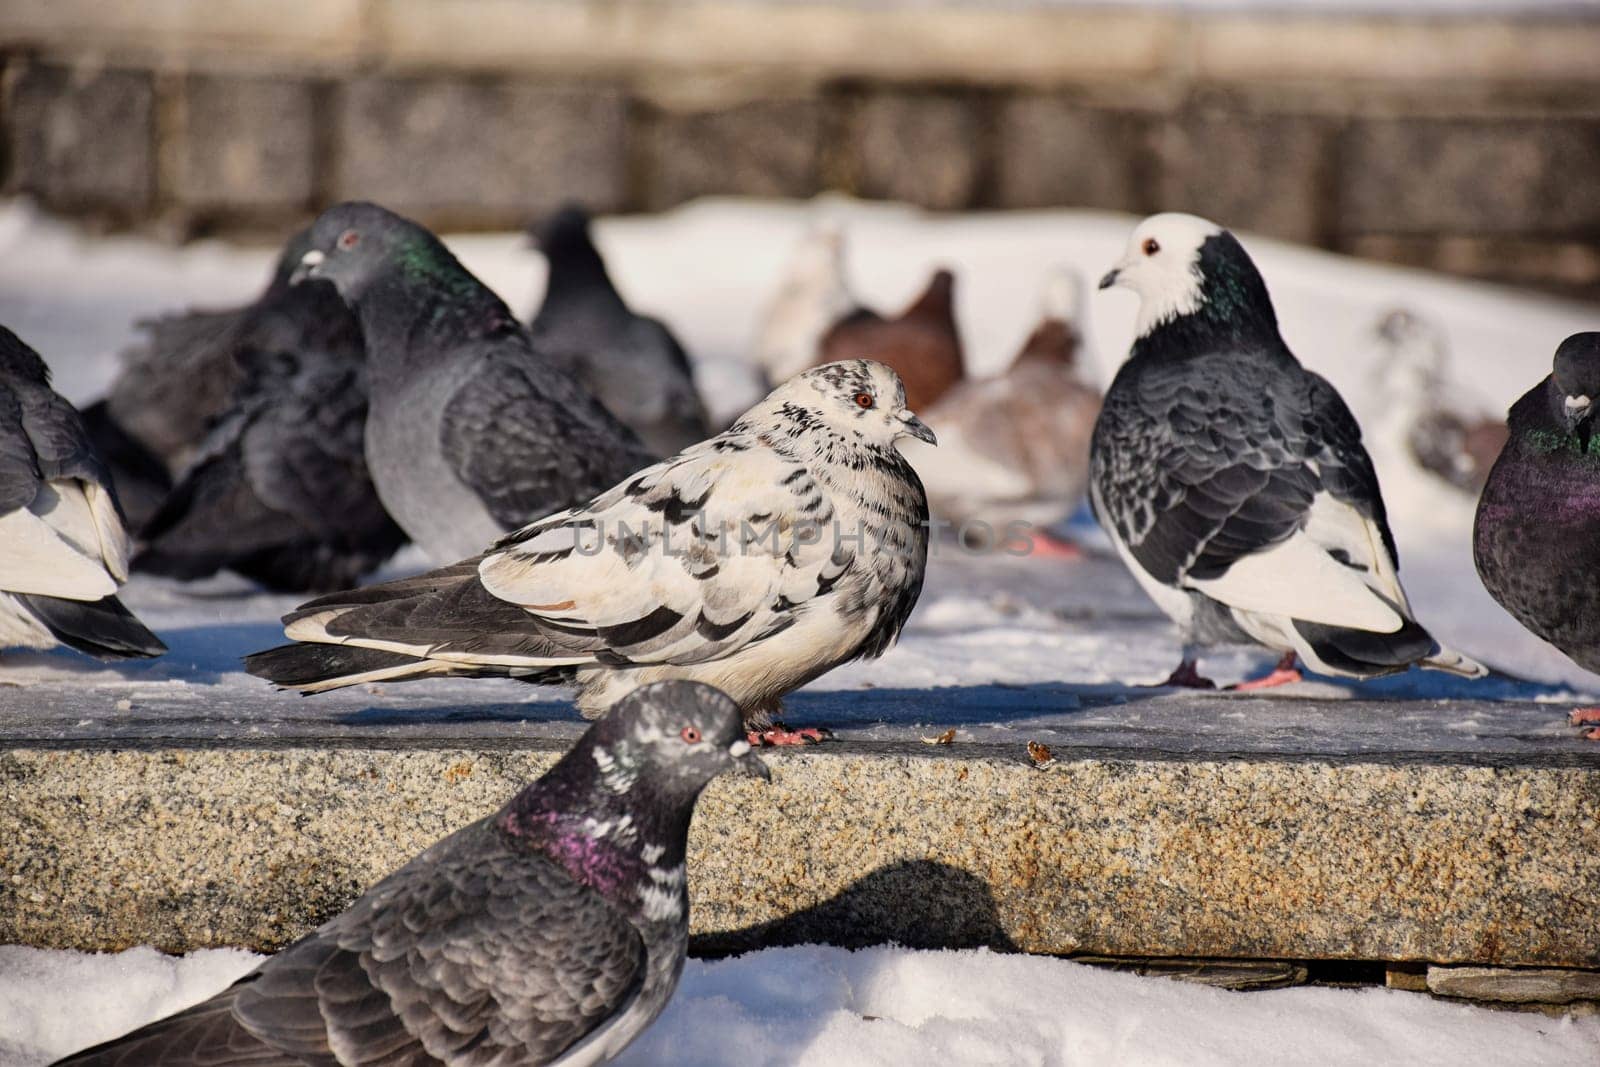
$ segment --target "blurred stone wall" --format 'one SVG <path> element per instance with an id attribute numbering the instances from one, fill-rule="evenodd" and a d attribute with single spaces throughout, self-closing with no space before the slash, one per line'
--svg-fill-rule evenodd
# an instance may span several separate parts
<path id="1" fill-rule="evenodd" d="M 369 197 L 441 227 L 514 227 L 570 196 L 603 211 L 656 210 L 705 194 L 805 197 L 827 188 L 943 209 L 1075 207 L 1194 210 L 1244 229 L 1374 257 L 1600 299 L 1600 22 L 1576 6 L 1515 18 L 1217 14 L 1082 8 L 1037 0 L 1010 3 L 747 0 L 280 0 L 9 0 L 0 6 L 4 190 L 30 193 L 53 210 L 117 226 L 155 224 L 176 236 L 221 229 L 280 230 L 335 199 Z"/>

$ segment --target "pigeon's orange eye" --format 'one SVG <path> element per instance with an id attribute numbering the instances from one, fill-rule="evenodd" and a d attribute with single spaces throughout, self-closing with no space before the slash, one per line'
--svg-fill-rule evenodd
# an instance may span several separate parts
<path id="1" fill-rule="evenodd" d="M 854 402 L 860 407 L 864 409 L 871 409 L 874 405 L 874 398 L 869 392 L 860 392 L 855 395 Z"/>
<path id="2" fill-rule="evenodd" d="M 701 739 L 701 734 L 699 730 L 692 726 L 686 726 L 681 732 L 681 736 L 684 742 L 688 744 L 693 744 L 698 743 Z"/>
<path id="3" fill-rule="evenodd" d="M 1160 251 L 1160 244 L 1153 238 L 1146 238 L 1142 244 L 1142 251 L 1147 256 L 1152 256 Z"/>
<path id="4" fill-rule="evenodd" d="M 360 235 L 355 229 L 349 229 L 340 234 L 337 240 L 337 244 L 341 249 L 348 250 L 355 247 L 360 242 Z"/>

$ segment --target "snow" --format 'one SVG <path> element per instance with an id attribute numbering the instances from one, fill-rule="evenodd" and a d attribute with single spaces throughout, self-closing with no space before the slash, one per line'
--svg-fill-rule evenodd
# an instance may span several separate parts
<path id="1" fill-rule="evenodd" d="M 1486 1010 L 1383 989 L 1302 988 L 1241 994 L 1168 979 L 1112 972 L 1053 958 L 993 954 L 988 951 L 917 951 L 888 947 L 854 951 L 822 946 L 770 949 L 727 960 L 690 960 L 676 995 L 660 1019 L 614 1062 L 620 1067 L 670 1063 L 706 1067 L 920 1067 L 931 1062 L 962 1067 L 1049 1065 L 1232 1067 L 1395 1063 L 1551 1067 L 1593 1063 L 1600 1054 L 1600 1020 Z M 6 946 L 0 949 L 0 1067 L 32 1067 L 203 999 L 252 968 L 262 958 L 234 950 L 209 950 L 175 960 L 147 948 L 96 956 Z"/>
<path id="2" fill-rule="evenodd" d="M 625 1061 L 717 1064 L 1482 1062 L 1551 1064 L 1596 1061 L 1600 1023 L 1475 1010 L 1384 991 L 1302 989 L 1245 996 L 1085 968 L 1061 961 L 972 954 L 804 948 L 690 966 L 682 991 L 660 1024 Z M 726 420 L 758 397 L 755 375 L 742 357 L 795 241 L 821 215 L 843 222 L 851 284 L 868 303 L 899 307 L 941 263 L 958 270 L 957 301 L 973 370 L 1000 371 L 1035 322 L 1038 278 L 1060 263 L 1093 280 L 1118 257 L 1135 220 L 1121 215 L 1068 211 L 932 217 L 907 208 L 827 199 L 807 204 L 705 201 L 668 215 L 603 220 L 597 233 L 620 287 L 639 308 L 664 317 L 685 340 L 712 413 Z M 880 661 L 852 664 L 814 682 L 814 690 L 1034 687 L 1072 711 L 1074 688 L 1121 687 L 1160 679 L 1178 659 L 1175 635 L 1119 566 L 964 556 L 949 541 L 938 546 L 924 596 L 900 645 Z M 1444 324 L 1453 354 L 1453 388 L 1488 410 L 1502 410 L 1546 373 L 1556 344 L 1597 321 L 1595 307 L 1348 259 L 1241 234 L 1271 287 L 1287 339 L 1305 363 L 1331 378 L 1364 423 L 1376 417 L 1374 324 L 1397 304 Z M 223 305 L 248 299 L 265 281 L 275 250 L 207 241 L 176 249 L 138 236 L 87 237 L 17 201 L 0 202 L 0 319 L 42 352 L 68 398 L 86 403 L 102 392 L 137 317 L 189 305 Z M 277 616 L 295 604 L 227 576 L 187 587 L 136 577 L 124 598 L 173 648 L 160 660 L 108 668 L 65 652 L 6 654 L 0 680 L 44 686 L 77 729 L 213 710 L 264 698 L 261 684 L 239 670 L 238 656 L 278 641 Z M 1362 686 L 1306 682 L 1301 695 L 1559 697 L 1600 692 L 1600 682 L 1524 631 L 1481 590 L 1470 557 L 1471 500 L 1434 483 L 1373 441 L 1413 607 L 1443 641 L 1513 674 L 1571 690 L 1500 681 L 1469 690 L 1456 680 L 1420 673 Z M 143 949 L 107 959 L 0 947 L 0 1062 L 26 1064 L 112 1034 L 217 988 L 252 964 L 244 953 L 201 953 L 177 962 Z M 507 682 L 439 680 L 362 694 L 358 702 L 287 697 L 300 716 L 324 716 L 344 729 L 384 730 L 422 708 L 492 716 L 558 699 L 560 694 Z M 542 287 L 542 263 L 515 234 L 450 237 L 463 261 L 525 314 Z M 1130 340 L 1135 300 L 1118 292 L 1091 299 L 1087 330 L 1101 379 L 1109 380 Z M 1226 682 L 1262 665 L 1263 656 L 1239 650 L 1207 657 L 1207 671 Z M 1104 551 L 1104 542 L 1081 513 L 1073 533 Z M 417 569 L 424 562 L 414 548 L 389 565 L 391 573 Z M 1025 721 L 999 707 L 997 730 Z M 1140 710 L 1097 712 L 1126 722 Z"/>

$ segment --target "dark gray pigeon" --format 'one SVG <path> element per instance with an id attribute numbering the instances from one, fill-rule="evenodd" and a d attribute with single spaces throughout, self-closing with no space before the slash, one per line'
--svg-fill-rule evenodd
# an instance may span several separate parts
<path id="1" fill-rule="evenodd" d="M 316 222 L 298 276 L 329 279 L 358 316 L 366 346 L 371 400 L 365 435 L 367 464 L 384 507 L 406 533 L 440 563 L 466 558 L 521 524 L 587 499 L 654 460 L 649 451 L 564 369 L 538 352 L 502 300 L 472 276 L 431 232 L 374 204 L 350 201 L 327 210 Z"/>
<path id="2" fill-rule="evenodd" d="M 405 541 L 405 535 L 386 513 L 367 471 L 364 452 L 367 393 L 364 353 L 358 344 L 323 348 L 314 338 L 272 351 L 248 345 L 235 354 L 245 373 L 232 404 L 208 436 L 198 458 L 141 533 L 144 546 L 132 562 L 135 570 L 188 580 L 231 569 L 276 591 L 323 592 L 353 586 L 388 559 Z"/>
<path id="3" fill-rule="evenodd" d="M 655 1020 L 671 997 L 684 965 L 688 932 L 685 850 L 693 808 L 704 786 L 729 769 L 766 778 L 768 771 L 743 738 L 739 710 L 724 693 L 697 683 L 667 682 L 637 690 L 594 724 L 559 762 L 495 813 L 445 838 L 367 891 L 352 906 L 215 997 L 175 1015 L 60 1062 L 105 1067 L 212 1067 L 258 1065 L 587 1065 L 608 1062 Z"/>
<path id="4" fill-rule="evenodd" d="M 1137 227 L 1124 257 L 1100 284 L 1132 288 L 1141 298 L 1134 347 L 1107 393 L 1091 442 L 1091 498 L 1098 520 L 1145 591 L 1180 626 L 1186 643 L 1183 660 L 1167 684 L 1210 685 L 1196 670 L 1196 646 L 1253 642 L 1282 654 L 1278 669 L 1246 689 L 1297 680 L 1296 656 L 1324 674 L 1366 678 L 1422 666 L 1475 678 L 1483 667 L 1441 645 L 1414 619 L 1399 580 L 1397 556 L 1375 472 L 1354 417 L 1328 381 L 1302 368 L 1281 338 L 1268 290 L 1242 245 L 1226 230 L 1196 216 L 1163 213 Z"/>
<path id="5" fill-rule="evenodd" d="M 650 449 L 668 456 L 710 435 L 707 416 L 695 387 L 689 359 L 671 331 L 659 320 L 634 313 L 618 293 L 590 236 L 590 216 L 580 207 L 570 204 L 528 231 L 548 262 L 546 292 L 530 329 L 537 350 L 563 363 L 615 416 L 635 431 Z"/>
<path id="6" fill-rule="evenodd" d="M 1595 415 L 1600 403 L 1600 333 L 1586 332 L 1566 338 L 1555 353 L 1552 372 L 1512 406 L 1508 415 L 1509 440 L 1491 470 L 1478 504 L 1474 529 L 1474 559 L 1485 588 L 1524 627 L 1556 647 L 1587 671 L 1600 672 L 1600 600 L 1595 593 L 1592 577 L 1600 565 L 1600 440 Z M 1574 725 L 1600 724 L 1600 710 L 1585 709 L 1573 714 Z M 1586 735 L 1600 741 L 1600 725 Z"/>
<path id="7" fill-rule="evenodd" d="M 191 465 L 214 423 L 229 407 L 243 374 L 237 356 L 241 350 L 282 351 L 301 345 L 331 352 L 360 352 L 360 330 L 329 284 L 292 287 L 289 279 L 310 246 L 309 230 L 298 233 L 286 244 L 267 287 L 253 303 L 226 310 L 194 311 L 144 321 L 145 342 L 123 353 L 123 366 L 105 398 L 84 411 L 85 424 L 111 472 L 131 527 L 139 530 L 149 521 L 178 477 Z"/>
<path id="8" fill-rule="evenodd" d="M 167 647 L 123 606 L 114 594 L 127 577 L 128 540 L 109 475 L 88 436 L 77 411 L 51 388 L 49 370 L 39 355 L 7 328 L 0 327 L 0 647 L 48 648 L 60 643 L 101 659 L 152 657 L 164 653 Z"/>

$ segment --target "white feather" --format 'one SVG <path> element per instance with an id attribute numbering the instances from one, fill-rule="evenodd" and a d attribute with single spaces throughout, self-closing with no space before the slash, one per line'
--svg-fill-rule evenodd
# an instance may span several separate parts
<path id="1" fill-rule="evenodd" d="M 0 590 L 16 593 L 53 596 L 79 600 L 97 600 L 115 593 L 119 584 L 108 568 L 94 510 L 80 482 L 74 480 L 50 483 L 42 487 L 30 507 L 0 516 Z M 113 559 L 125 571 L 125 555 Z"/>

